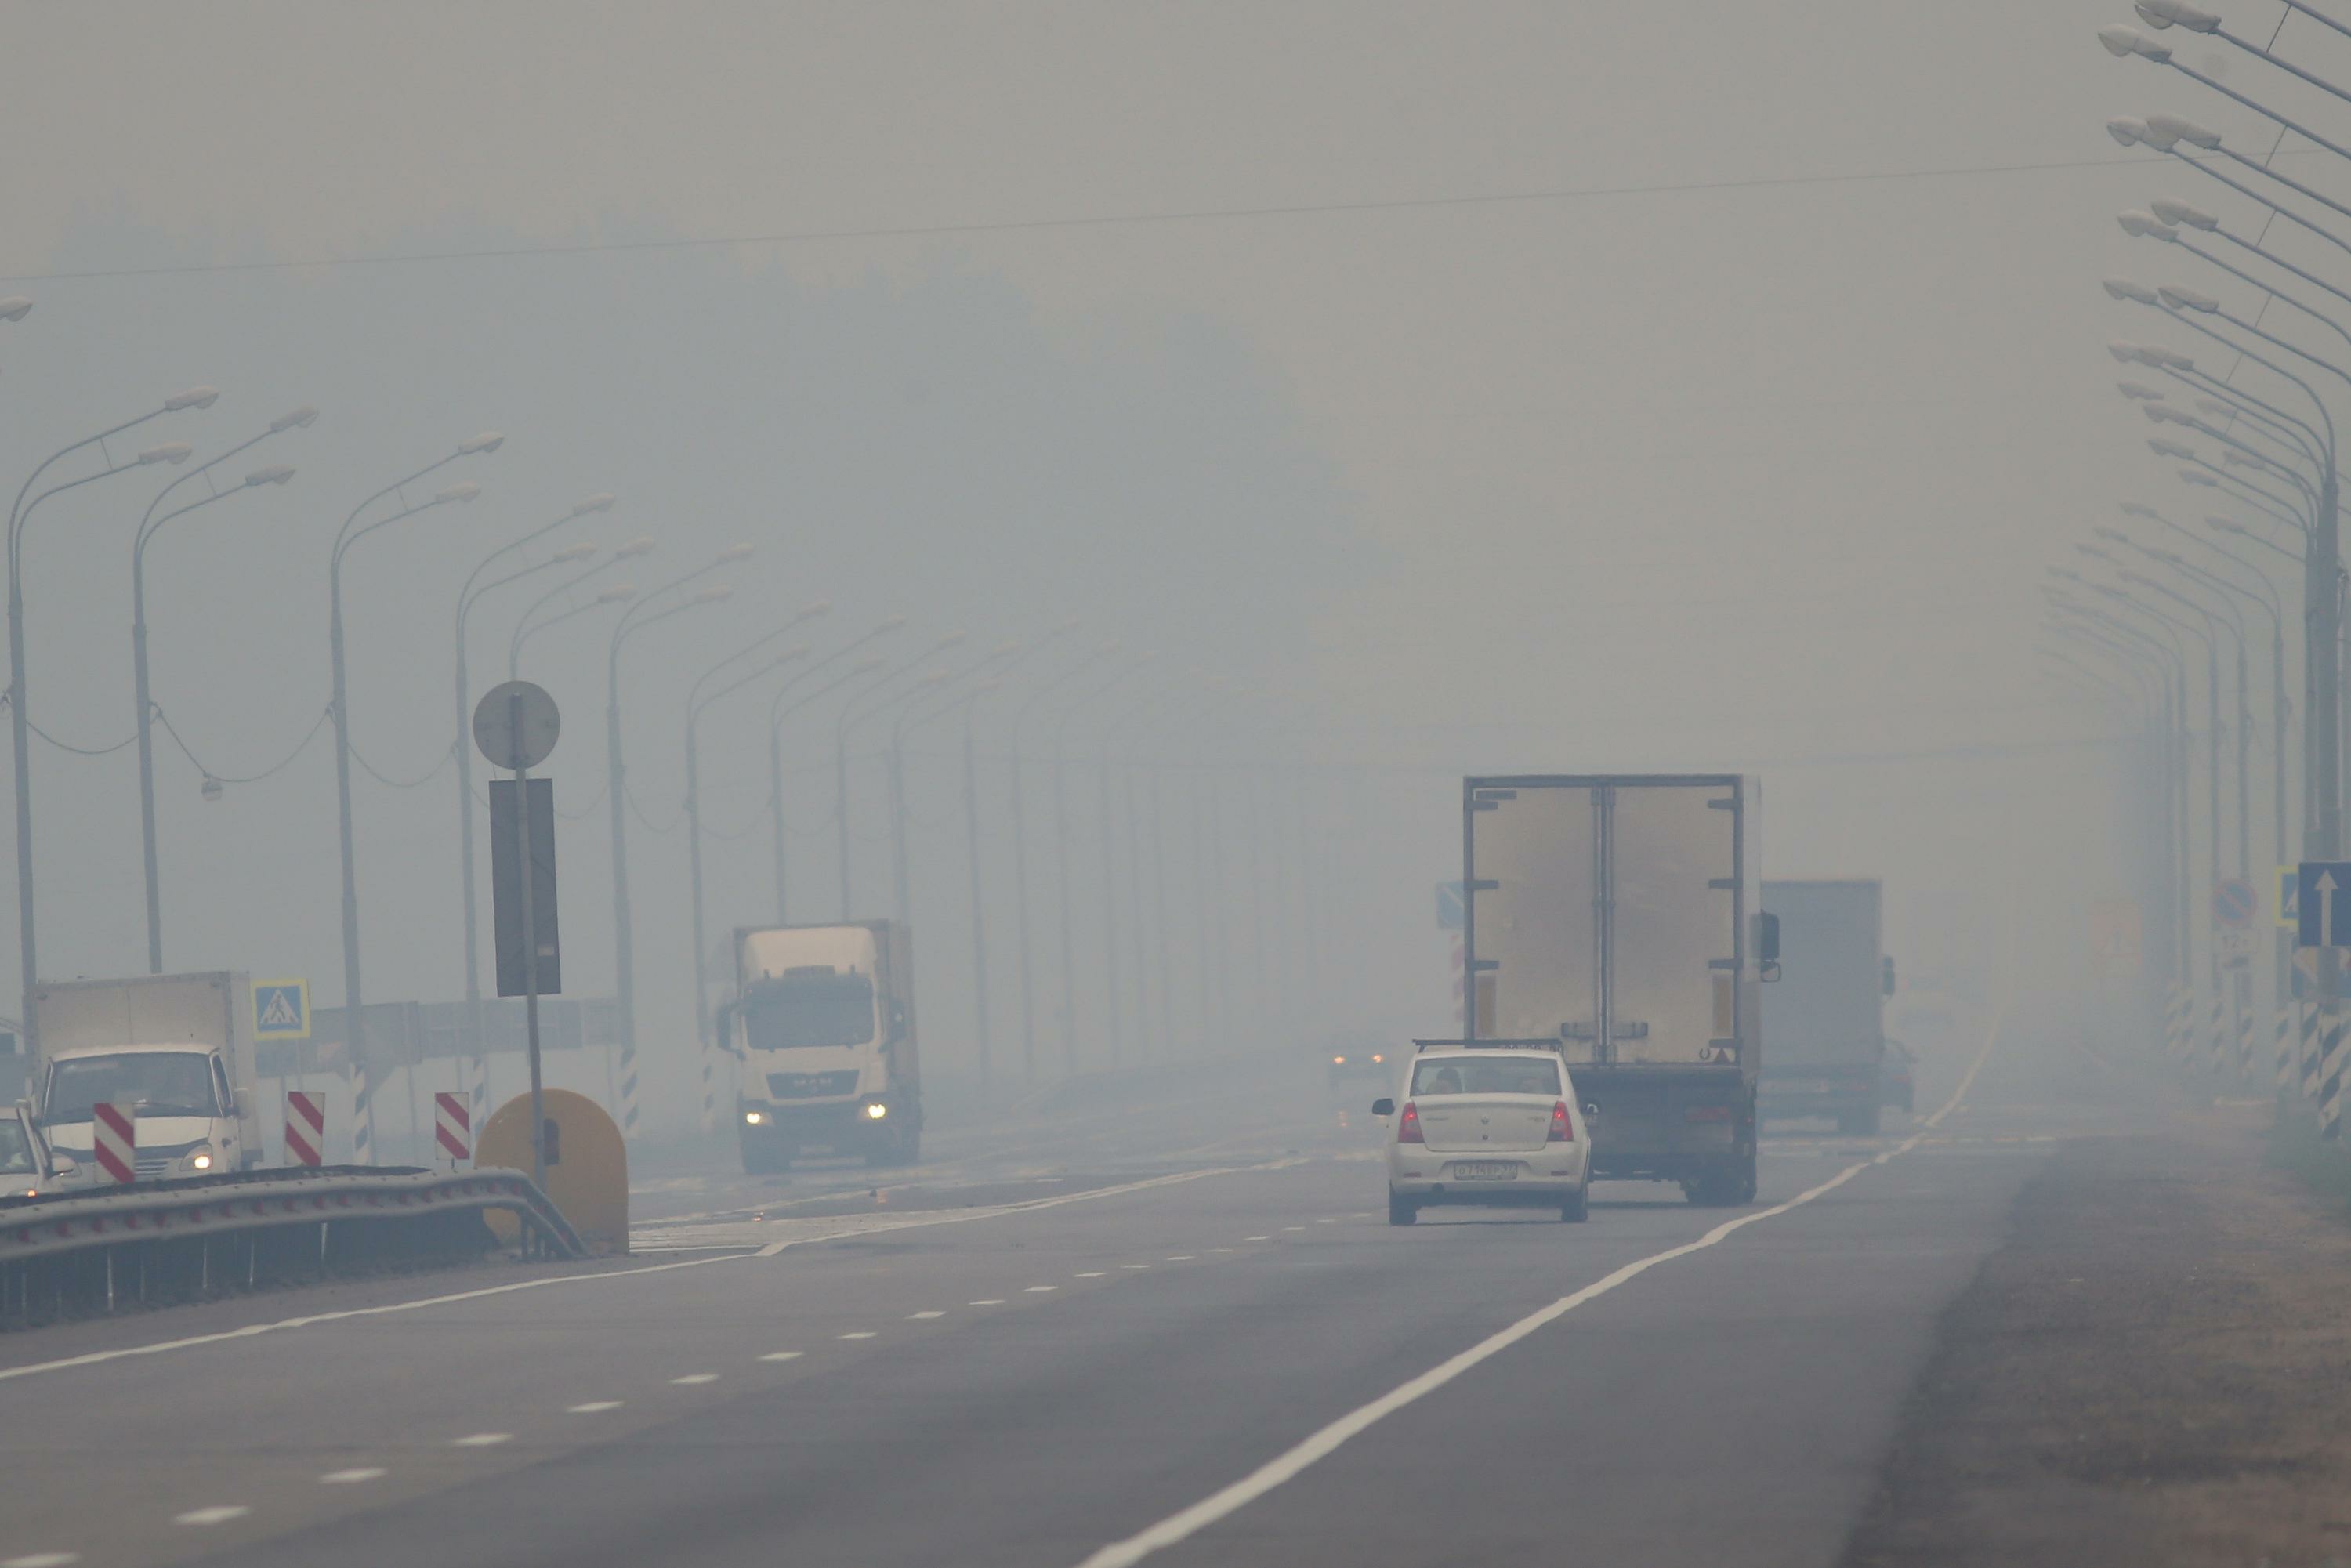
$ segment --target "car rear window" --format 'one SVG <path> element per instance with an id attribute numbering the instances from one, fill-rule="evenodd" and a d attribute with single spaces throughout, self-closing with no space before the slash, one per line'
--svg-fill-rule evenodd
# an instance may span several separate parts
<path id="1" fill-rule="evenodd" d="M 1462 1057 L 1419 1061 L 1416 1065 L 1411 1092 L 1416 1097 L 1451 1094 L 1521 1094 L 1557 1097 L 1562 1092 L 1558 1061 L 1547 1057 L 1534 1056 L 1527 1058 Z"/>

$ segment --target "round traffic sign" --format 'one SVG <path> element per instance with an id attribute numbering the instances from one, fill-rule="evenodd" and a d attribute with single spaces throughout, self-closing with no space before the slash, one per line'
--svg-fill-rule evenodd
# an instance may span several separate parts
<path id="1" fill-rule="evenodd" d="M 553 698 L 542 688 L 529 682 L 509 680 L 484 694 L 473 715 L 473 734 L 483 755 L 496 766 L 519 770 L 535 767 L 551 754 L 559 734 L 559 715 Z"/>
<path id="2" fill-rule="evenodd" d="M 2241 879 L 2232 878 L 2222 881 L 2214 887 L 2212 894 L 2213 917 L 2217 925 L 2232 930 L 2243 929 L 2251 925 L 2255 910 L 2256 895 L 2250 883 Z"/>

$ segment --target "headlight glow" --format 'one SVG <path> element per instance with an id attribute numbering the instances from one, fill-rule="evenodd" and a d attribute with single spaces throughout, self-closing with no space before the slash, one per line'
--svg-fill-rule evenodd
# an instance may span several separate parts
<path id="1" fill-rule="evenodd" d="M 869 1119 L 877 1121 L 884 1118 L 888 1113 L 886 1104 L 880 1103 L 872 1103 L 865 1106 L 865 1114 Z"/>
<path id="2" fill-rule="evenodd" d="M 186 1158 L 186 1164 L 190 1169 L 200 1172 L 211 1170 L 214 1164 L 214 1154 L 209 1147 L 201 1147 L 191 1152 Z"/>
<path id="3" fill-rule="evenodd" d="M 1334 1055 L 1332 1061 L 1333 1065 L 1345 1065 L 1346 1058 L 1343 1055 Z"/>
<path id="4" fill-rule="evenodd" d="M 750 1125 L 759 1125 L 764 1124 L 766 1120 L 765 1113 L 754 1110 L 744 1112 L 744 1121 Z"/>

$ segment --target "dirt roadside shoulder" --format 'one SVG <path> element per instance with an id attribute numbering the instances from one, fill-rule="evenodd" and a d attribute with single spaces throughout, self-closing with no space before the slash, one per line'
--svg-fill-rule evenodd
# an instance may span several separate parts
<path id="1" fill-rule="evenodd" d="M 1846 1568 L 2034 1563 L 2351 1563 L 2351 1228 L 2335 1207 L 2264 1163 L 2265 1106 L 2185 1113 L 2143 1136 L 2083 1139 L 2064 1146 L 2019 1197 L 2009 1237 L 1944 1315 L 1935 1352 L 1909 1398 L 1874 1498 L 1847 1547 Z"/>

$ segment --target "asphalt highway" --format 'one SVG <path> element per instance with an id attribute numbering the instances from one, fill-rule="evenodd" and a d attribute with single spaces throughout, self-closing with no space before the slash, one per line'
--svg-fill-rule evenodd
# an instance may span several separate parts
<path id="1" fill-rule="evenodd" d="M 2063 1139 L 2129 1131 L 2095 1109 L 2095 1065 L 2025 1022 L 1956 1040 L 1921 1087 L 1920 1115 L 1867 1139 L 1796 1134 L 1767 1143 L 1759 1203 L 1741 1210 L 1693 1209 L 1670 1187 L 1603 1186 L 1589 1224 L 1462 1210 L 1390 1228 L 1373 1126 L 1350 1103 L 1144 1106 L 1011 1139 L 977 1129 L 886 1186 L 845 1167 L 758 1183 L 716 1171 L 642 1195 L 641 1257 L 565 1270 L 489 1268 L 358 1284 L 26 1333 L 0 1343 L 0 1565 L 30 1568 L 215 1561 L 243 1565 L 636 1564 L 1447 1564 L 1503 1561 L 1515 1552 L 1643 1563 L 1833 1563 L 1859 1512 L 1938 1314 L 2001 1238 L 2018 1189 Z"/>

